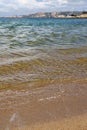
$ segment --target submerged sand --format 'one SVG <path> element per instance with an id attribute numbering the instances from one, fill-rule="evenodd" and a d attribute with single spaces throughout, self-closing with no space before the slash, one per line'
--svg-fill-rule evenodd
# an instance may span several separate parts
<path id="1" fill-rule="evenodd" d="M 30 90 L 26 89 L 16 90 L 18 89 L 12 90 L 4 90 L 0 92 L 0 130 L 87 130 L 87 79 L 81 79 L 77 80 L 67 81 L 62 82 L 58 82 L 52 83 L 48 85 L 43 87 L 37 88 Z"/>
<path id="2" fill-rule="evenodd" d="M 87 130 L 87 115 L 82 115 L 78 116 L 75 116 L 71 118 L 64 119 L 59 121 L 53 121 L 46 123 L 42 123 L 44 124 L 39 123 L 34 125 L 29 126 L 19 127 L 20 130 Z M 19 130 L 17 128 L 13 128 L 12 130 Z"/>
<path id="3" fill-rule="evenodd" d="M 58 49 L 54 47 L 55 48 L 45 49 L 27 50 L 24 52 L 12 52 L 5 54 L 2 53 L 0 56 L 0 60 L 3 62 L 0 62 L 0 130 L 87 130 L 87 47 L 78 48 L 64 49 Z"/>

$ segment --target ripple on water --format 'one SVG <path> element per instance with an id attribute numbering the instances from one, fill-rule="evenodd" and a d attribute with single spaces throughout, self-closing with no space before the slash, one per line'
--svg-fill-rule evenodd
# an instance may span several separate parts
<path id="1" fill-rule="evenodd" d="M 39 87 L 48 84 L 59 81 L 60 80 L 62 81 L 66 79 L 66 81 L 70 79 L 81 78 L 86 78 L 87 76 L 87 34 L 87 19 L 34 19 L 10 19 L 6 18 L 8 19 L 1 19 L 0 24 L 0 88 L 9 88 L 21 86 L 35 87 L 35 86 Z"/>
<path id="2" fill-rule="evenodd" d="M 16 51 L 11 52 L 11 51 L 6 54 L 5 53 L 1 54 L 2 57 L 0 58 L 2 62 L 0 64 L 0 84 L 1 84 L 0 88 L 21 86 L 26 86 L 31 87 L 38 86 L 44 86 L 44 85 L 59 81 L 61 80 L 61 81 L 73 79 L 78 78 L 86 78 L 87 76 L 87 56 L 86 58 L 87 52 L 87 47 L 76 48 L 64 49 L 58 49 L 54 47 L 49 48 L 45 47 L 47 48 L 37 48 L 25 49 L 25 52 L 24 50 Z"/>

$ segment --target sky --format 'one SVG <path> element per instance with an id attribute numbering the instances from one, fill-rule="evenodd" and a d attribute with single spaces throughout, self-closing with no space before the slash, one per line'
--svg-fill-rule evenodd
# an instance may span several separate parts
<path id="1" fill-rule="evenodd" d="M 0 0 L 0 16 L 5 16 L 16 15 L 29 14 L 37 12 L 44 12 L 59 11 L 75 11 L 73 10 L 77 11 L 81 10 L 82 11 L 87 11 L 87 0 Z"/>

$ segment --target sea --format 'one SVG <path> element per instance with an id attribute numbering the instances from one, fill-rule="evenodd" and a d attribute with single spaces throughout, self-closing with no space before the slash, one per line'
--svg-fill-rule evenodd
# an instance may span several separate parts
<path id="1" fill-rule="evenodd" d="M 81 80 L 87 80 L 87 19 L 83 18 L 57 18 L 59 19 L 51 18 L 0 18 L 0 90 L 7 89 L 22 89 L 27 88 L 31 89 L 41 87 L 58 82 L 68 81 Z"/>

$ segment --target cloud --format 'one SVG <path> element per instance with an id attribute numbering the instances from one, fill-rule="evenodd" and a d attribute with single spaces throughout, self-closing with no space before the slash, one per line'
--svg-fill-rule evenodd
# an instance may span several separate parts
<path id="1" fill-rule="evenodd" d="M 23 13 L 21 14 L 26 14 L 27 11 L 27 13 L 31 12 L 29 13 L 33 12 L 42 11 L 48 10 L 47 11 L 55 10 L 55 8 L 57 8 L 65 4 L 67 4 L 68 0 L 31 0 L 33 1 L 29 0 L 13 0 L 15 1 L 9 0 L 0 0 L 0 14 L 4 13 L 8 15 L 10 14 L 11 15 L 15 14 L 19 14 Z"/>
<path id="2" fill-rule="evenodd" d="M 44 8 L 48 8 L 50 5 L 50 7 L 55 6 L 60 6 L 67 3 L 69 1 L 67 0 L 32 0 L 32 3 L 31 0 L 16 0 L 15 3 L 19 5 L 18 8 L 21 7 L 21 8 L 25 8 L 36 9 L 34 8 L 39 9 L 43 8 L 42 9 Z"/>
<path id="3" fill-rule="evenodd" d="M 0 15 L 3 14 L 9 15 L 12 14 L 24 14 L 33 12 L 42 11 L 51 11 L 66 10 L 70 10 L 74 8 L 75 10 L 78 9 L 76 10 L 87 8 L 87 1 L 85 0 L 74 0 L 76 1 L 72 0 L 0 0 Z"/>

